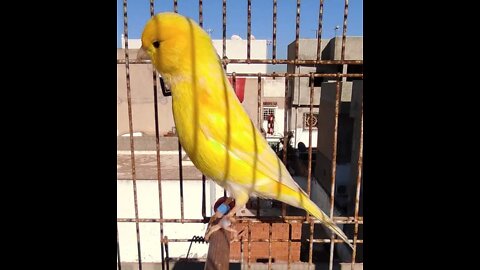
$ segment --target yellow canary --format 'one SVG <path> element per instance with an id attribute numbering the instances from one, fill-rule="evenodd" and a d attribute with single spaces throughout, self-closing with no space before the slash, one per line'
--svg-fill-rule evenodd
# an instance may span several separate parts
<path id="1" fill-rule="evenodd" d="M 142 46 L 139 52 L 139 59 L 148 56 L 171 90 L 173 114 L 177 133 L 182 146 L 195 166 L 204 174 L 229 191 L 235 199 L 236 205 L 231 212 L 233 213 L 245 205 L 251 195 L 278 200 L 293 206 L 305 209 L 352 247 L 343 231 L 314 203 L 292 178 L 288 171 L 264 138 L 256 128 L 236 96 L 229 82 L 209 36 L 194 20 L 175 13 L 159 13 L 147 22 L 142 34 Z"/>

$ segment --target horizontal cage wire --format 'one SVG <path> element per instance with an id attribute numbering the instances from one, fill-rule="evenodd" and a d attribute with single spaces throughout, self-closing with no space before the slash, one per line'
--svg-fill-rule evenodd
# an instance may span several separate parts
<path id="1" fill-rule="evenodd" d="M 272 269 L 276 265 L 290 269 L 363 269 L 363 185 L 362 170 L 363 148 L 363 37 L 347 35 L 347 20 L 359 5 L 356 1 L 344 0 L 341 6 L 325 0 L 313 1 L 272 1 L 248 0 L 240 1 L 150 0 L 149 4 L 123 0 L 121 48 L 117 49 L 117 253 L 118 269 L 151 269 L 157 265 L 164 269 L 189 269 L 204 263 L 209 270 L 209 260 L 227 260 L 231 266 L 236 265 L 250 269 Z M 241 233 L 239 237 L 222 246 L 212 237 L 210 243 L 205 243 L 204 234 L 211 218 L 215 213 L 213 207 L 219 198 L 233 196 L 197 169 L 180 143 L 172 113 L 171 91 L 150 61 L 137 59 L 142 28 L 149 18 L 165 11 L 178 13 L 194 19 L 210 36 L 232 88 L 255 126 L 259 130 L 293 177 L 311 199 L 345 232 L 354 248 L 350 249 L 342 240 L 323 226 L 321 222 L 303 210 L 272 199 L 250 198 L 246 206 L 238 211 L 232 227 Z M 228 38 L 230 27 L 238 30 L 238 24 L 244 25 L 246 40 L 235 34 Z M 256 27 L 271 28 L 271 34 L 264 34 L 263 39 L 254 38 L 253 31 L 261 32 Z M 335 34 L 332 38 L 326 31 L 332 21 L 340 24 L 335 26 Z M 301 38 L 304 27 L 314 33 L 315 38 Z M 285 43 L 286 29 L 291 32 L 289 43 Z M 259 18 L 270 16 L 260 24 Z M 135 37 L 129 39 L 129 28 Z M 226 246 L 230 252 L 218 250 Z M 284 25 L 287 20 L 291 24 L 289 28 Z M 304 18 L 309 24 L 301 23 Z"/>

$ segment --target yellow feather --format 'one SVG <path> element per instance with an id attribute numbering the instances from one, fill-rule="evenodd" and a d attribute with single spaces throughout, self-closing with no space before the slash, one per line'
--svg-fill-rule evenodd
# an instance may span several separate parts
<path id="1" fill-rule="evenodd" d="M 342 230 L 310 200 L 306 194 L 292 178 L 283 164 L 254 125 L 235 95 L 234 91 L 229 83 L 209 37 L 193 20 L 174 13 L 160 13 L 148 21 L 142 35 L 142 47 L 150 56 L 153 63 L 172 91 L 172 104 L 175 123 L 180 142 L 194 164 L 204 174 L 229 190 L 236 198 L 238 203 L 246 203 L 249 195 L 255 194 L 259 196 L 280 200 L 293 206 L 303 208 L 318 219 L 331 230 L 338 235 L 352 247 Z M 156 41 L 160 42 L 158 48 L 154 45 Z"/>

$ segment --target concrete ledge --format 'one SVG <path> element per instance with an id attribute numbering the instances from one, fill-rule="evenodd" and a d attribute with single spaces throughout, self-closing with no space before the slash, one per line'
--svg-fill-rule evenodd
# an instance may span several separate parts
<path id="1" fill-rule="evenodd" d="M 135 150 L 142 151 L 149 150 L 156 151 L 156 140 L 155 136 L 139 136 L 134 138 L 134 144 Z M 167 151 L 178 150 L 178 137 L 163 137 L 163 136 L 159 138 L 160 142 L 160 151 Z M 130 140 L 129 136 L 117 136 L 117 150 L 130 150 Z"/>

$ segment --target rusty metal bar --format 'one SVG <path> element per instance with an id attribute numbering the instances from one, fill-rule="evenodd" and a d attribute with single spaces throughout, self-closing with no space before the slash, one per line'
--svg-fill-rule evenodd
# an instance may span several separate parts
<path id="1" fill-rule="evenodd" d="M 320 0 L 319 15 L 318 23 L 317 40 L 317 56 L 316 60 L 319 61 L 321 58 L 321 40 L 323 24 L 323 10 L 324 0 Z"/>
<path id="2" fill-rule="evenodd" d="M 269 223 L 269 237 L 268 239 L 269 245 L 268 249 L 269 248 L 268 266 L 268 270 L 271 270 L 272 268 L 272 247 L 271 243 L 272 239 L 272 223 Z"/>
<path id="3" fill-rule="evenodd" d="M 363 78 L 363 74 L 361 73 L 342 74 L 340 73 L 317 73 L 313 75 L 315 76 L 313 77 L 324 77 L 335 78 L 342 77 L 359 78 Z M 271 78 L 280 77 L 308 77 L 312 76 L 308 73 L 271 73 L 269 74 L 261 74 L 261 77 L 273 77 Z M 257 77 L 259 73 L 237 73 L 236 72 L 237 76 L 248 77 Z M 228 74 L 226 75 L 231 74 L 233 73 L 227 73 Z"/>
<path id="4" fill-rule="evenodd" d="M 248 0 L 247 3 L 247 11 L 248 9 L 247 16 L 247 63 L 250 63 L 251 57 L 250 58 L 251 40 L 251 0 Z"/>
<path id="5" fill-rule="evenodd" d="M 222 34 L 223 38 L 222 51 L 222 59 L 225 60 L 226 58 L 226 0 L 223 0 L 222 5 L 222 13 L 223 21 L 222 19 L 223 29 Z M 223 62 L 223 66 L 226 72 L 227 68 L 227 62 Z"/>
<path id="6" fill-rule="evenodd" d="M 289 241 L 293 243 L 300 243 L 303 241 L 300 239 L 290 239 L 292 240 L 286 239 L 257 239 L 249 241 L 253 243 L 255 242 L 276 243 L 282 243 L 289 242 Z M 191 238 L 173 238 L 168 240 L 169 243 L 176 243 L 199 242 L 203 242 L 203 239 L 199 240 L 198 239 L 194 240 Z M 314 239 L 310 240 L 314 243 L 330 243 L 332 239 L 321 238 L 323 239 Z M 232 243 L 235 242 L 241 242 L 239 243 L 247 242 L 248 244 L 248 240 L 237 240 L 231 239 Z M 342 243 L 345 242 L 341 239 L 335 239 L 334 242 L 337 243 Z M 363 240 L 358 238 L 357 243 L 358 244 L 363 244 Z M 349 240 L 350 243 L 353 243 L 353 240 Z M 165 244 L 165 240 L 161 242 Z M 307 241 L 310 241 L 308 238 Z"/>
<path id="7" fill-rule="evenodd" d="M 262 102 L 261 80 L 261 74 L 259 71 L 257 79 L 257 101 L 258 121 L 258 130 L 262 130 L 263 117 Z M 261 198 L 257 197 L 256 214 L 257 217 L 260 217 L 260 199 Z"/>
<path id="8" fill-rule="evenodd" d="M 141 218 L 137 219 L 133 218 L 117 218 L 117 222 L 136 222 L 136 221 L 144 223 L 145 222 L 151 222 L 155 223 L 159 222 L 166 223 L 182 223 L 180 222 L 187 223 L 208 223 L 208 220 L 200 219 L 182 219 L 184 220 L 178 219 L 168 219 L 148 218 Z"/>
<path id="9" fill-rule="evenodd" d="M 295 105 L 296 104 L 292 105 L 292 107 L 299 108 L 308 108 L 311 106 L 309 105 L 301 104 Z M 313 105 L 313 108 L 319 108 L 319 105 Z"/>
<path id="10" fill-rule="evenodd" d="M 340 82 L 341 81 L 337 80 L 336 85 L 335 111 L 334 129 L 333 142 L 333 149 L 331 167 L 332 165 L 332 170 L 330 200 L 330 218 L 332 218 L 334 214 L 335 187 L 336 177 L 336 173 L 337 145 L 338 139 L 337 141 L 338 131 L 338 121 L 340 106 L 341 90 L 340 86 Z M 333 270 L 333 261 L 334 241 L 336 235 L 332 233 L 331 236 L 330 255 L 329 266 L 329 270 Z"/>
<path id="11" fill-rule="evenodd" d="M 333 241 L 330 239 L 313 239 L 313 243 L 330 243 Z M 336 239 L 335 238 L 334 243 L 343 243 L 345 242 L 341 239 Z M 359 239 L 358 241 L 357 239 L 357 244 L 363 244 L 363 240 Z M 347 242 L 352 243 L 353 243 L 353 240 L 350 240 Z"/>
<path id="12" fill-rule="evenodd" d="M 251 228 L 250 223 L 251 222 L 247 223 L 248 236 L 247 237 L 247 265 L 248 269 L 251 269 L 251 236 Z"/>
<path id="13" fill-rule="evenodd" d="M 202 172 L 202 217 L 205 218 L 206 216 L 206 178 L 204 174 Z M 203 29 L 203 0 L 199 0 L 199 24 Z"/>
<path id="14" fill-rule="evenodd" d="M 118 222 L 117 224 L 117 256 L 118 270 L 121 270 L 122 269 L 121 266 L 120 249 L 119 242 L 118 227 Z"/>
<path id="15" fill-rule="evenodd" d="M 301 222 L 309 225 L 310 221 L 305 219 L 305 216 L 286 216 L 282 217 L 274 216 L 261 216 L 261 218 L 242 216 L 244 217 L 236 217 L 236 219 L 239 223 L 248 222 L 258 223 L 265 222 L 277 222 L 290 221 Z M 169 223 L 180 223 L 182 219 L 169 219 L 147 218 L 137 218 L 139 219 L 131 218 L 117 218 L 117 222 L 136 222 L 136 221 L 144 223 L 145 222 L 156 222 Z M 338 224 L 355 224 L 355 217 L 334 217 L 333 221 Z M 207 215 L 206 219 L 184 219 L 183 222 L 186 223 L 208 223 L 209 218 Z M 363 217 L 359 216 L 358 219 L 358 224 L 363 224 Z M 321 222 L 311 217 L 309 218 L 316 224 Z"/>
<path id="16" fill-rule="evenodd" d="M 178 142 L 179 160 L 179 178 L 180 194 L 180 198 L 181 216 L 181 220 L 185 219 L 184 218 L 184 206 L 183 187 L 183 168 L 182 151 L 182 147 L 179 139 L 178 137 Z"/>
<path id="17" fill-rule="evenodd" d="M 165 248 L 166 256 L 164 260 L 165 262 L 166 268 L 167 270 L 171 269 L 169 267 L 169 252 L 168 252 L 169 250 L 168 246 L 169 240 L 167 236 L 166 235 L 163 239 L 162 247 L 164 244 Z"/>
<path id="18" fill-rule="evenodd" d="M 277 0 L 273 0 L 273 31 L 272 50 L 272 64 L 276 64 L 277 60 L 276 59 L 276 43 L 277 25 Z"/>
<path id="19" fill-rule="evenodd" d="M 309 231 L 310 234 L 309 239 L 309 249 L 308 260 L 309 266 L 310 268 L 313 264 L 312 260 L 313 258 L 313 245 L 314 237 L 313 239 L 314 229 L 314 223 L 312 222 L 310 222 Z"/>
<path id="20" fill-rule="evenodd" d="M 299 38 L 300 28 L 299 30 L 300 24 L 300 0 L 297 0 L 296 13 L 296 25 L 295 44 L 295 65 L 297 65 L 299 53 Z"/>
<path id="21" fill-rule="evenodd" d="M 363 65 L 363 60 L 315 60 L 299 59 L 295 60 L 287 59 L 250 59 L 250 62 L 247 61 L 247 59 L 227 59 L 223 58 L 221 60 L 224 65 L 227 64 L 282 64 L 309 65 L 313 66 L 316 65 L 338 65 L 342 64 Z M 150 64 L 152 60 L 130 60 L 130 64 Z M 117 64 L 125 64 L 125 59 L 117 59 Z M 400 62 L 400 60 L 391 60 L 392 63 Z M 226 52 L 226 47 L 224 47 L 224 48 Z"/>
<path id="22" fill-rule="evenodd" d="M 253 242 L 267 242 L 276 243 L 285 242 L 300 243 L 303 241 L 300 239 L 290 239 L 292 240 L 284 239 L 270 239 L 272 240 L 266 239 L 257 239 L 255 240 L 250 241 Z M 330 243 L 332 239 L 312 239 L 313 244 L 314 243 Z M 180 241 L 173 241 L 173 239 L 168 240 L 171 242 L 188 242 L 192 240 L 190 239 L 174 239 Z M 334 242 L 337 243 L 343 243 L 345 242 L 341 239 L 335 239 Z M 363 244 L 363 240 L 358 238 L 357 243 L 358 244 Z M 242 242 L 241 240 L 232 240 L 232 242 Z M 353 240 L 349 240 L 350 243 L 353 243 Z M 308 239 L 306 239 L 306 241 L 311 241 Z M 249 242 L 247 241 L 243 240 L 243 242 Z"/>
<path id="23" fill-rule="evenodd" d="M 127 102 L 129 125 L 129 134 L 131 159 L 132 177 L 133 190 L 134 200 L 134 207 L 135 217 L 138 221 L 138 208 L 136 180 L 135 156 L 134 151 L 133 123 L 132 106 L 131 93 L 129 61 L 128 36 L 128 27 L 127 4 L 127 0 L 123 0 L 123 5 L 124 30 L 125 56 L 126 83 L 127 97 Z M 142 270 L 141 250 L 140 239 L 140 234 L 139 223 L 135 221 L 136 229 L 136 234 L 138 258 L 139 270 Z"/>
<path id="24" fill-rule="evenodd" d="M 310 75 L 310 85 L 309 106 L 309 135 L 308 140 L 309 144 L 308 151 L 308 157 L 307 178 L 307 193 L 310 198 L 311 192 L 311 185 L 312 155 L 312 131 L 313 131 L 311 123 L 313 122 L 312 117 L 313 119 L 313 106 L 314 84 L 314 80 L 313 71 Z M 308 218 L 309 214 L 307 212 L 306 217 Z"/>
<path id="25" fill-rule="evenodd" d="M 206 179 L 205 175 L 202 174 L 202 216 L 205 220 L 206 216 Z"/>
<path id="26" fill-rule="evenodd" d="M 258 73 L 257 84 L 257 101 L 258 119 L 258 129 L 261 130 L 263 122 L 263 111 L 262 106 L 263 108 L 262 99 L 262 94 L 261 79 L 262 77 L 260 72 Z"/>
<path id="27" fill-rule="evenodd" d="M 312 159 L 312 132 L 313 126 L 312 128 L 313 116 L 313 106 L 314 84 L 314 76 L 312 71 L 310 78 L 310 83 L 309 116 L 309 138 L 308 157 L 307 180 L 307 193 L 310 199 L 311 193 L 311 181 Z M 308 260 L 310 268 L 312 263 L 313 242 L 310 242 L 309 245 L 309 258 Z M 314 231 L 314 225 L 311 218 L 310 220 L 309 232 L 310 234 L 310 240 L 312 240 Z M 307 220 L 309 216 L 307 211 L 306 216 Z"/>
<path id="28" fill-rule="evenodd" d="M 360 193 L 361 181 L 362 175 L 363 153 L 363 105 L 361 105 L 360 112 L 360 131 L 359 146 L 359 150 L 358 148 L 359 154 L 357 168 L 357 181 L 355 201 L 355 208 L 354 213 L 355 217 L 355 221 L 357 221 L 359 215 Z M 354 228 L 354 232 L 353 245 L 354 247 L 352 255 L 352 270 L 354 269 L 355 262 L 356 256 L 356 249 L 358 241 L 358 228 L 359 230 L 358 222 L 355 222 Z"/>
<path id="29" fill-rule="evenodd" d="M 203 236 L 197 236 L 193 238 L 184 239 L 186 238 L 179 239 L 181 238 L 175 239 L 168 239 L 169 242 L 192 242 L 190 243 L 197 242 L 202 242 L 202 243 L 206 241 L 204 240 Z"/>
<path id="30" fill-rule="evenodd" d="M 177 13 L 178 13 L 178 5 L 177 0 L 173 0 L 174 12 Z"/>
<path id="31" fill-rule="evenodd" d="M 291 255 L 291 251 L 292 229 L 292 225 L 289 221 L 288 223 L 289 227 L 288 245 L 288 258 L 287 269 L 290 270 L 291 268 L 291 259 L 292 261 Z"/>
<path id="32" fill-rule="evenodd" d="M 258 116 L 257 123 L 258 121 L 257 126 L 258 130 L 262 130 L 263 117 L 262 102 L 262 95 L 261 78 L 261 74 L 259 71 L 257 79 L 257 118 Z M 260 199 L 261 198 L 257 197 L 257 201 L 256 210 L 257 211 L 256 216 L 260 218 Z"/>
<path id="33" fill-rule="evenodd" d="M 158 98 L 157 77 L 157 73 L 153 66 L 152 71 L 153 86 L 154 102 L 154 123 L 155 129 L 156 151 L 157 178 L 158 193 L 159 195 L 159 215 L 160 219 L 163 219 L 163 204 L 162 195 L 161 170 L 160 142 L 159 120 L 158 115 Z M 162 270 L 165 269 L 165 254 L 164 247 L 161 242 Z M 150 0 L 150 16 L 152 17 L 155 15 L 154 10 L 154 0 Z M 164 223 L 160 222 L 160 239 L 164 238 L 163 237 L 163 224 Z M 163 87 L 161 83 L 160 87 Z"/>
<path id="34" fill-rule="evenodd" d="M 346 60 L 345 59 L 345 54 L 346 36 L 347 26 L 348 8 L 348 0 L 345 0 L 344 13 L 343 27 L 342 40 L 341 60 L 342 61 Z"/>
<path id="35" fill-rule="evenodd" d="M 203 0 L 199 0 L 199 23 L 200 27 L 204 28 L 203 27 Z"/>
<path id="36" fill-rule="evenodd" d="M 288 139 L 288 121 L 287 116 L 288 100 L 287 95 L 288 97 L 288 83 L 290 74 L 286 73 L 285 74 L 285 78 L 284 87 L 285 85 L 284 94 L 284 113 L 284 128 L 283 149 L 283 162 L 286 168 L 287 164 L 287 159 Z M 286 204 L 282 202 L 282 208 L 281 212 L 283 217 L 287 216 L 286 215 Z"/>

